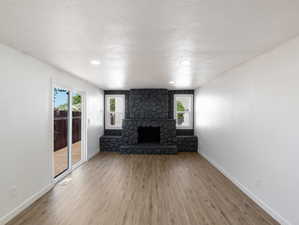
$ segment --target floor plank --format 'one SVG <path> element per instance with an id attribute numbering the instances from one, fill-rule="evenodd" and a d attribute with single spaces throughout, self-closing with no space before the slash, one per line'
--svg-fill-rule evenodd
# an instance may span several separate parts
<path id="1" fill-rule="evenodd" d="M 63 181 L 58 184 L 54 189 L 39 200 L 7 225 L 143 225 L 279 225 L 275 221 L 202 157 L 196 153 L 182 153 L 175 155 L 123 155 L 115 153 L 100 153 L 99 155 L 75 171 Z"/>

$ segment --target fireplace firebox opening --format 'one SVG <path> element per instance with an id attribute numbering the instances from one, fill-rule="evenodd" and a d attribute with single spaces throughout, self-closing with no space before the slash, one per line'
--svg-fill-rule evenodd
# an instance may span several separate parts
<path id="1" fill-rule="evenodd" d="M 139 144 L 146 143 L 160 143 L 160 127 L 138 127 L 138 142 Z"/>

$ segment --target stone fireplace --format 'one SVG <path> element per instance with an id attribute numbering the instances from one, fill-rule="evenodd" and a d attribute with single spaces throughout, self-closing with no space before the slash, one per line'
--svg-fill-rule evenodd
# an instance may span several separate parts
<path id="1" fill-rule="evenodd" d="M 125 94 L 126 103 L 125 118 L 122 123 L 122 129 L 118 131 L 105 130 L 105 135 L 101 137 L 100 141 L 101 149 L 104 151 L 117 151 L 123 153 L 146 154 L 173 154 L 180 150 L 185 151 L 197 151 L 197 137 L 193 135 L 193 130 L 179 130 L 179 137 L 178 134 L 178 130 L 176 130 L 176 122 L 173 117 L 173 98 L 175 91 L 170 91 L 166 89 L 132 89 L 128 91 L 107 91 L 107 94 Z M 193 91 L 177 91 L 180 93 L 193 93 Z"/>
<path id="2" fill-rule="evenodd" d="M 122 138 L 123 143 L 130 145 L 138 144 L 139 135 L 138 132 L 139 128 L 144 127 L 142 128 L 146 127 L 159 128 L 159 139 L 160 139 L 158 143 L 156 141 L 156 144 L 160 144 L 164 145 L 171 144 L 175 144 L 176 139 L 175 122 L 174 120 L 150 120 L 130 119 L 126 119 L 123 121 L 123 125 Z"/>
<path id="3" fill-rule="evenodd" d="M 119 149 L 128 151 L 130 148 L 135 154 L 139 149 L 143 154 L 146 148 L 148 153 L 155 153 L 152 151 L 159 151 L 160 154 L 163 150 L 167 153 L 176 153 L 176 124 L 174 119 L 168 119 L 168 91 L 165 89 L 131 89 L 129 95 L 129 118 L 123 119 L 122 140 L 123 145 Z M 147 149 L 154 144 L 156 148 L 150 151 Z"/>

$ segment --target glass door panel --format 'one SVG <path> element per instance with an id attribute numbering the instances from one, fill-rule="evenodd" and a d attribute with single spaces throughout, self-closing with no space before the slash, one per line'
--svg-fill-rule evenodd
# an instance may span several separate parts
<path id="1" fill-rule="evenodd" d="M 59 175 L 68 170 L 69 166 L 69 159 L 68 138 L 68 129 L 69 123 L 68 125 L 69 111 L 69 91 L 62 89 L 58 88 L 54 88 L 54 169 L 55 177 L 59 176 Z"/>
<path id="2" fill-rule="evenodd" d="M 82 147 L 81 149 L 82 144 L 81 139 L 82 141 L 82 131 L 81 133 L 82 125 L 82 97 L 81 95 L 77 93 L 73 93 L 72 100 L 72 165 L 74 165 L 81 161 L 82 157 Z"/>

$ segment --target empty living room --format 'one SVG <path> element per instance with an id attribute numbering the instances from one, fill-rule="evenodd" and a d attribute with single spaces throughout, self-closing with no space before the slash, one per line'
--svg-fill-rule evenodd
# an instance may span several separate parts
<path id="1" fill-rule="evenodd" d="M 299 225 L 299 0 L 137 0 L 1 0 L 0 6 L 0 225 Z"/>

